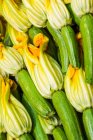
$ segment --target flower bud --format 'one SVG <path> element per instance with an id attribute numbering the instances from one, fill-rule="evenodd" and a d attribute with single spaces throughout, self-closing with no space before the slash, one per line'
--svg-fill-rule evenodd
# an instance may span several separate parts
<path id="1" fill-rule="evenodd" d="M 64 85 L 66 94 L 68 99 L 75 109 L 80 112 L 84 112 L 82 111 L 85 110 L 85 109 L 93 106 L 93 86 L 86 83 L 85 78 L 85 72 L 81 69 L 83 68 L 77 69 L 76 69 L 71 66 L 69 66 L 67 73 L 65 77 Z"/>
<path id="2" fill-rule="evenodd" d="M 3 81 L 2 84 L 2 95 L 1 102 L 3 111 L 2 115 L 3 113 L 3 118 L 4 126 L 6 130 L 9 134 L 10 135 L 14 138 L 16 138 L 23 134 L 31 131 L 32 124 L 31 119 L 28 113 L 22 104 L 11 94 L 9 82 L 7 81 Z"/>
<path id="3" fill-rule="evenodd" d="M 77 16 L 81 17 L 86 14 L 89 13 L 93 13 L 93 0 L 72 0 L 71 3 L 71 5 L 72 9 Z"/>
<path id="4" fill-rule="evenodd" d="M 64 26 L 70 24 L 71 24 L 71 20 L 69 12 L 66 7 L 62 0 L 46 0 L 46 5 L 47 17 L 49 22 L 53 28 L 60 29 Z"/>

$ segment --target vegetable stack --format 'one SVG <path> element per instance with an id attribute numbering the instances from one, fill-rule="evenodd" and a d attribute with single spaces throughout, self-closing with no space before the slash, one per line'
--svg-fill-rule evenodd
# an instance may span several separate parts
<path id="1" fill-rule="evenodd" d="M 93 140 L 93 40 L 92 42 L 93 34 L 93 0 L 0 0 L 0 140 L 60 140 L 86 140 L 86 136 L 88 140 Z"/>

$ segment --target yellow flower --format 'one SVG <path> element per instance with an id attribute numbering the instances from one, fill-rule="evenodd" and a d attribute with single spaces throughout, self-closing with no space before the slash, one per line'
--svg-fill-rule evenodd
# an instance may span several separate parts
<path id="1" fill-rule="evenodd" d="M 23 134 L 31 131 L 32 123 L 30 117 L 28 113 L 22 104 L 11 94 L 9 82 L 7 81 L 2 81 L 2 93 L 1 91 L 2 95 L 1 100 L 2 110 L 4 111 L 2 111 L 4 126 L 6 130 L 9 134 L 10 135 L 15 138 L 16 138 Z"/>
<path id="2" fill-rule="evenodd" d="M 93 106 L 93 86 L 86 83 L 85 78 L 85 72 L 81 69 L 83 68 L 77 69 L 76 69 L 71 66 L 69 66 L 67 73 L 65 77 L 64 85 L 67 97 L 70 102 L 77 111 L 81 112 L 86 109 L 86 108 L 91 107 Z"/>
<path id="3" fill-rule="evenodd" d="M 71 24 L 71 20 L 69 12 L 66 7 L 62 0 L 46 0 L 46 9 L 47 17 L 49 22 L 53 28 L 59 29 L 64 26 L 68 24 Z"/>
<path id="4" fill-rule="evenodd" d="M 71 2 L 71 6 L 75 14 L 79 16 L 80 17 L 88 13 L 93 13 L 93 0 L 72 0 Z"/>
<path id="5" fill-rule="evenodd" d="M 62 89 L 63 82 L 63 78 L 60 66 L 59 65 L 52 57 L 48 55 L 45 51 L 47 48 L 49 39 L 45 36 L 44 37 L 41 33 L 37 35 L 36 36 L 34 40 L 34 44 L 36 44 L 36 46 L 34 46 L 30 44 L 26 47 L 25 47 L 24 51 L 24 55 L 23 56 L 25 64 L 29 72 L 32 79 L 33 79 L 34 83 L 36 86 L 41 95 L 45 97 L 46 98 L 51 98 L 52 95 L 54 91 Z M 39 39 L 41 40 L 38 40 Z"/>

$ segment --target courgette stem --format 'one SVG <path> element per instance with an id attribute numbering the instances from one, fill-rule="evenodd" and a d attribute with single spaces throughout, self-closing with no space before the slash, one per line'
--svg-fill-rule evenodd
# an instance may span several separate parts
<path id="1" fill-rule="evenodd" d="M 93 109 L 92 108 L 88 108 L 90 109 L 85 109 L 87 110 L 83 111 L 83 122 L 84 126 L 87 136 L 88 140 L 93 140 Z"/>
<path id="2" fill-rule="evenodd" d="M 28 101 L 25 95 L 23 95 L 22 100 L 22 102 L 25 107 L 30 115 L 32 119 L 33 124 L 32 131 L 33 135 L 35 139 L 36 140 L 48 140 L 48 137 L 45 133 L 42 127 L 38 118 L 38 115 L 37 114 L 30 103 L 28 105 Z"/>
<path id="3" fill-rule="evenodd" d="M 53 131 L 53 134 L 54 140 L 67 140 L 67 138 L 63 129 L 62 126 L 60 126 L 56 127 Z"/>
<path id="4" fill-rule="evenodd" d="M 69 140 L 83 140 L 83 136 L 79 123 L 77 116 L 75 111 L 67 99 L 65 93 L 61 91 L 58 91 L 54 93 L 52 97 L 53 104 L 56 110 L 58 115 L 59 115 L 60 118 L 64 129 L 67 137 L 68 139 Z"/>
<path id="5" fill-rule="evenodd" d="M 83 44 L 84 58 L 85 75 L 86 81 L 87 82 L 90 84 L 93 84 L 93 16 L 90 14 L 86 14 L 88 15 L 84 15 L 81 19 L 80 25 L 80 29 L 82 37 Z"/>
<path id="6" fill-rule="evenodd" d="M 47 28 L 51 35 L 52 35 L 54 40 L 56 44 L 59 48 L 60 56 L 61 60 L 60 58 L 61 61 L 62 71 L 64 73 L 66 73 L 68 68 L 69 62 L 69 60 L 67 50 L 66 45 L 61 34 L 60 30 L 57 30 L 52 27 L 48 21 L 47 23 Z"/>
<path id="7" fill-rule="evenodd" d="M 19 71 L 16 76 L 17 77 L 17 81 L 23 91 L 23 92 L 26 97 L 28 101 L 28 103 L 30 103 L 39 115 L 40 115 L 47 118 L 48 117 L 53 115 L 54 113 L 55 115 L 55 112 L 51 104 L 45 99 L 40 95 L 35 86 L 31 78 L 30 77 L 30 76 L 27 71 L 23 69 L 24 70 Z"/>
<path id="8" fill-rule="evenodd" d="M 66 46 L 67 47 L 68 57 L 69 55 L 70 64 L 74 67 L 80 67 L 79 51 L 78 43 L 79 42 L 77 42 L 75 34 L 71 26 L 67 25 L 67 26 L 62 27 L 61 32 L 63 38 Z"/>

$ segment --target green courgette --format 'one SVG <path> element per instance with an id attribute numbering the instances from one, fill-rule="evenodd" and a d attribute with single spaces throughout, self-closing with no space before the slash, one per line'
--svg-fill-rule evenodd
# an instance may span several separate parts
<path id="1" fill-rule="evenodd" d="M 63 129 L 62 126 L 58 127 L 60 126 L 56 127 L 53 131 L 53 134 L 54 140 L 67 140 L 67 138 Z"/>
<path id="2" fill-rule="evenodd" d="M 68 56 L 69 56 L 70 64 L 74 67 L 80 67 L 79 54 L 79 49 L 78 42 L 77 42 L 75 34 L 71 26 L 67 25 L 67 26 L 62 27 L 61 32 L 63 38 L 65 42 L 65 44 L 67 48 Z"/>
<path id="3" fill-rule="evenodd" d="M 30 103 L 28 103 L 28 101 L 25 95 L 23 95 L 22 100 L 22 102 L 25 107 L 30 115 L 32 119 L 33 124 L 32 128 L 32 132 L 34 136 L 35 140 L 48 140 L 48 137 L 45 133 L 42 127 L 38 118 L 38 115 L 37 114 Z"/>
<path id="4" fill-rule="evenodd" d="M 83 122 L 85 130 L 87 135 L 87 139 L 89 140 L 93 140 L 93 109 L 91 108 L 84 110 L 83 113 Z"/>
<path id="5" fill-rule="evenodd" d="M 84 15 L 81 19 L 80 25 L 80 29 L 82 37 L 83 44 L 84 58 L 85 73 L 86 81 L 87 82 L 91 84 L 93 84 L 93 30 L 92 32 L 93 28 L 93 16 L 90 14 L 86 15 Z"/>
<path id="6" fill-rule="evenodd" d="M 60 118 L 64 129 L 67 137 L 68 139 L 69 140 L 83 140 L 83 136 L 78 120 L 77 116 L 75 111 L 67 99 L 65 93 L 61 91 L 58 91 L 54 93 L 52 97 L 53 104 Z"/>
<path id="7" fill-rule="evenodd" d="M 52 35 L 55 42 L 59 49 L 60 56 L 60 60 L 62 68 L 62 72 L 65 73 L 67 71 L 69 63 L 69 60 L 67 50 L 66 45 L 64 41 L 60 31 L 55 29 L 51 26 L 49 22 L 47 22 L 47 28 L 51 35 Z"/>
<path id="8" fill-rule="evenodd" d="M 52 116 L 55 112 L 53 108 L 50 103 L 41 96 L 37 90 L 34 84 L 27 71 L 26 70 L 22 70 L 18 72 L 17 75 L 17 80 L 25 95 L 29 103 L 31 103 L 31 104 L 38 114 L 42 116 L 48 118 L 46 117 Z"/>

